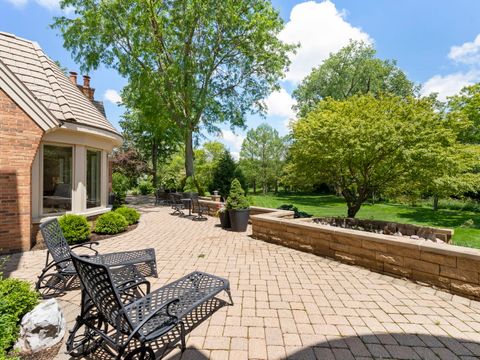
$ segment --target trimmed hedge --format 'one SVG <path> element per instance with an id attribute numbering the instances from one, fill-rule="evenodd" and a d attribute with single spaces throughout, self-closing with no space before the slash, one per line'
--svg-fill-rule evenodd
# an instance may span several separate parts
<path id="1" fill-rule="evenodd" d="M 140 214 L 136 209 L 128 207 L 120 207 L 115 210 L 115 212 L 123 216 L 126 220 L 128 224 L 129 226 L 138 222 L 140 217 Z"/>
<path id="2" fill-rule="evenodd" d="M 116 234 L 124 231 L 128 228 L 128 223 L 124 216 L 114 211 L 112 211 L 107 213 L 103 214 L 97 218 L 94 231 L 99 234 Z"/>
<path id="3" fill-rule="evenodd" d="M 69 244 L 75 244 L 83 242 L 88 240 L 90 233 L 90 226 L 85 216 L 71 214 L 67 214 L 59 217 L 59 223 L 63 233 L 66 239 Z"/>
<path id="4" fill-rule="evenodd" d="M 7 354 L 16 341 L 19 335 L 19 324 L 23 316 L 34 308 L 38 304 L 39 294 L 31 289 L 31 285 L 26 281 L 12 278 L 4 279 L 0 278 L 0 359 L 6 359 L 10 358 Z"/>

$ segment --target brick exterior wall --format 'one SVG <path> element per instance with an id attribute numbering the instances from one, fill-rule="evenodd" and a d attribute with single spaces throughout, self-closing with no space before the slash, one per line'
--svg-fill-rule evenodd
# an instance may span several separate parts
<path id="1" fill-rule="evenodd" d="M 0 88 L 0 253 L 8 253 L 27 250 L 31 248 L 32 217 L 31 184 L 31 171 L 33 161 L 43 135 L 43 130 Z"/>

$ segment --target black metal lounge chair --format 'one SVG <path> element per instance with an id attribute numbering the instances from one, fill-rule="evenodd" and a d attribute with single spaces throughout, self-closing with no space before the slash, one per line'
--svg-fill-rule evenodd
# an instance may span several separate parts
<path id="1" fill-rule="evenodd" d="M 107 349 L 110 354 L 118 359 L 155 359 L 155 354 L 149 343 L 158 339 L 175 329 L 180 331 L 180 336 L 172 339 L 172 345 L 180 340 L 182 352 L 185 348 L 185 326 L 183 321 L 185 317 L 221 292 L 226 291 L 233 305 L 228 280 L 202 272 L 194 272 L 160 288 L 126 305 L 122 300 L 118 289 L 113 282 L 113 275 L 110 269 L 103 265 L 72 254 L 72 259 L 82 285 L 82 290 L 95 306 L 96 315 L 80 317 L 76 319 L 89 331 L 90 344 L 89 351 L 93 351 L 96 346 L 102 345 L 102 349 Z M 67 342 L 67 349 L 72 345 Z"/>
<path id="2" fill-rule="evenodd" d="M 197 221 L 203 221 L 207 220 L 207 217 L 203 214 L 208 214 L 209 210 L 209 208 L 205 205 L 200 202 L 198 196 L 192 198 L 192 204 L 193 212 L 197 214 L 192 218 L 192 220 Z"/>
<path id="3" fill-rule="evenodd" d="M 36 284 L 36 290 L 40 292 L 43 297 L 47 297 L 64 293 L 70 280 L 75 277 L 76 272 L 71 260 L 72 249 L 86 248 L 92 252 L 91 260 L 111 267 L 117 267 L 130 265 L 135 266 L 137 272 L 143 276 L 157 276 L 155 253 L 153 248 L 123 252 L 109 253 L 99 255 L 97 250 L 92 247 L 99 244 L 96 242 L 91 242 L 69 246 L 64 236 L 57 219 L 53 219 L 39 225 L 45 243 L 48 249 L 45 267 L 40 275 Z"/>

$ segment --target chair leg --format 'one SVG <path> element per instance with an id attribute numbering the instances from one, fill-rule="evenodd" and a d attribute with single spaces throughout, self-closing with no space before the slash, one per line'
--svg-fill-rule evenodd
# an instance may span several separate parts
<path id="1" fill-rule="evenodd" d="M 227 294 L 229 297 L 230 301 L 230 305 L 233 306 L 234 304 L 231 294 L 230 288 L 228 288 L 225 290 Z"/>
<path id="2" fill-rule="evenodd" d="M 184 352 L 186 348 L 185 331 L 185 326 L 183 322 L 181 320 L 180 323 L 180 327 L 181 345 L 181 350 L 182 354 Z"/>

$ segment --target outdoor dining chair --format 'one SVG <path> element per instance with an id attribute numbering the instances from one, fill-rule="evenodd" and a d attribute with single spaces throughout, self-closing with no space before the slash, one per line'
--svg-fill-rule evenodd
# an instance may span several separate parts
<path id="1" fill-rule="evenodd" d="M 114 284 L 112 271 L 106 266 L 97 262 L 72 254 L 72 259 L 82 286 L 82 290 L 94 306 L 90 308 L 95 312 L 90 316 L 77 317 L 77 321 L 87 329 L 89 344 L 88 352 L 94 351 L 99 345 L 117 359 L 131 360 L 136 359 L 156 359 L 151 343 L 175 330 L 179 330 L 180 336 L 171 336 L 171 347 L 180 341 L 182 351 L 186 348 L 184 318 L 194 310 L 198 308 L 221 292 L 225 290 L 233 306 L 228 280 L 209 274 L 201 272 L 193 272 L 177 280 L 151 292 L 140 298 L 128 303 L 123 302 L 118 289 Z M 67 349 L 72 345 L 67 342 Z"/>
<path id="2" fill-rule="evenodd" d="M 208 219 L 204 214 L 208 214 L 209 210 L 208 206 L 205 205 L 200 202 L 198 196 L 196 196 L 192 198 L 192 204 L 193 212 L 197 214 L 192 218 L 192 220 L 197 221 L 204 221 Z"/>
<path id="3" fill-rule="evenodd" d="M 88 249 L 91 253 L 90 258 L 94 261 L 111 267 L 134 266 L 140 276 L 152 276 L 157 277 L 157 271 L 155 254 L 155 250 L 152 248 L 137 250 L 100 254 L 93 247 L 99 242 L 91 242 L 69 246 L 65 238 L 57 218 L 45 222 L 40 225 L 40 230 L 48 250 L 46 260 L 46 264 L 40 275 L 36 284 L 36 289 L 44 297 L 48 297 L 61 294 L 65 292 L 69 283 L 76 275 L 76 271 L 71 260 L 72 250 L 83 248 Z M 145 279 L 139 278 L 139 282 Z M 122 281 L 121 277 L 117 281 Z"/>

